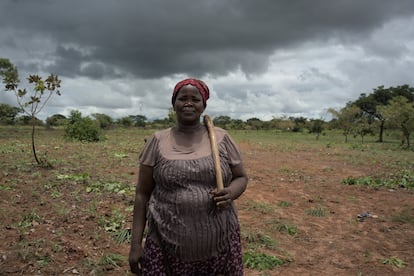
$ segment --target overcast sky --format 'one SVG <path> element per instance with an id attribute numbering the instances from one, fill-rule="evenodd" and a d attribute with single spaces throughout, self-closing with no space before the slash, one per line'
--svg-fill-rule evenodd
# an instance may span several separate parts
<path id="1" fill-rule="evenodd" d="M 61 96 L 54 96 L 39 117 L 43 119 L 57 112 L 66 116 L 75 108 L 87 116 L 93 113 L 104 113 L 115 119 L 124 116 L 142 114 L 149 119 L 166 117 L 171 106 L 171 94 L 175 83 L 184 78 L 195 77 L 203 79 L 210 88 L 211 94 L 206 113 L 213 117 L 223 115 L 245 120 L 254 117 L 266 120 L 283 116 L 304 116 L 308 118 L 328 119 L 327 108 L 341 108 L 349 101 L 357 99 L 361 93 L 370 93 L 381 84 L 386 87 L 407 84 L 414 86 L 414 0 L 202 0 L 150 0 L 0 0 L 0 57 L 9 59 L 18 68 L 23 87 L 30 88 L 23 80 L 30 74 L 38 74 L 44 77 L 53 72 L 62 79 Z M 16 106 L 15 95 L 0 91 L 0 102 Z"/>

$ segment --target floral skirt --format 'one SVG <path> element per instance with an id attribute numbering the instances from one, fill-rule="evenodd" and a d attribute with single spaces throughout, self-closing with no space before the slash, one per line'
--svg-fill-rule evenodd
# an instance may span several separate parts
<path id="1" fill-rule="evenodd" d="M 147 237 L 144 248 L 144 253 L 143 276 L 150 276 L 174 275 L 187 276 L 211 276 L 218 275 L 241 276 L 243 275 L 243 266 L 241 246 L 240 236 L 240 232 L 238 229 L 231 237 L 229 251 L 215 257 L 205 260 L 187 262 L 189 261 L 183 261 L 168 253 L 165 260 L 164 257 L 162 248 L 153 240 L 149 237 Z M 166 270 L 166 264 L 170 267 Z M 166 274 L 168 270 L 171 274 Z"/>

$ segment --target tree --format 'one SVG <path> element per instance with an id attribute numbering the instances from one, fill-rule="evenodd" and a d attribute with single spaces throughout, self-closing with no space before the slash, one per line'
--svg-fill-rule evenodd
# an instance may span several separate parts
<path id="1" fill-rule="evenodd" d="M 146 126 L 146 122 L 147 120 L 146 116 L 142 115 L 130 115 L 129 117 L 134 121 L 134 125 L 137 127 L 144 127 Z"/>
<path id="2" fill-rule="evenodd" d="M 102 140 L 101 131 L 99 124 L 99 122 L 95 121 L 88 117 L 83 117 L 80 111 L 76 110 L 72 110 L 65 126 L 65 133 L 64 137 L 69 140 L 77 140 L 83 142 L 97 142 Z"/>
<path id="3" fill-rule="evenodd" d="M 310 122 L 310 128 L 309 132 L 312 133 L 316 133 L 316 139 L 318 140 L 320 135 L 322 132 L 324 128 L 324 121 L 321 119 L 311 119 Z"/>
<path id="4" fill-rule="evenodd" d="M 65 123 L 67 119 L 64 115 L 59 114 L 55 114 L 51 116 L 46 118 L 46 122 L 47 126 L 63 126 Z"/>
<path id="5" fill-rule="evenodd" d="M 16 116 L 22 111 L 20 108 L 10 106 L 10 105 L 4 103 L 0 103 L 0 124 L 3 124 L 10 125 L 15 123 Z"/>
<path id="6" fill-rule="evenodd" d="M 398 127 L 402 131 L 403 137 L 403 144 L 406 143 L 408 149 L 410 146 L 410 135 L 414 130 L 414 103 L 409 101 L 408 99 L 403 96 L 397 96 L 391 100 L 389 104 L 385 106 L 379 106 L 378 108 L 384 115 L 387 124 L 391 126 Z"/>
<path id="7" fill-rule="evenodd" d="M 354 125 L 358 119 L 361 115 L 361 111 L 360 108 L 353 104 L 347 104 L 347 106 L 338 111 L 332 108 L 328 109 L 328 112 L 337 120 L 336 122 L 339 128 L 343 129 L 343 134 L 345 137 L 345 143 L 347 143 L 348 139 L 348 135 L 352 132 Z"/>
<path id="8" fill-rule="evenodd" d="M 215 117 L 213 120 L 214 125 L 220 127 L 224 129 L 227 129 L 229 125 L 230 125 L 232 121 L 230 117 L 228 116 L 217 116 L 219 117 Z"/>
<path id="9" fill-rule="evenodd" d="M 34 157 L 38 165 L 46 166 L 50 167 L 52 165 L 46 160 L 40 160 L 37 155 L 35 144 L 35 136 L 36 116 L 44 107 L 53 94 L 61 95 L 59 90 L 61 82 L 57 75 L 52 74 L 44 80 L 39 75 L 29 75 L 28 80 L 29 84 L 33 85 L 33 89 L 32 93 L 28 93 L 26 89 L 20 89 L 19 86 L 20 81 L 18 77 L 17 69 L 11 63 L 8 59 L 0 59 L 0 68 L 4 68 L 0 71 L 3 78 L 3 82 L 5 85 L 6 91 L 14 92 L 19 106 L 21 107 L 24 113 L 31 117 L 32 125 L 32 130 L 31 134 L 32 142 L 32 149 Z"/>
<path id="10" fill-rule="evenodd" d="M 414 89 L 408 85 L 403 85 L 401 86 L 384 88 L 384 86 L 380 86 L 374 89 L 373 93 L 368 95 L 364 93 L 360 95 L 360 97 L 353 103 L 356 105 L 366 114 L 363 115 L 368 116 L 368 121 L 372 121 L 376 119 L 380 122 L 379 126 L 380 128 L 378 141 L 383 143 L 383 136 L 385 121 L 384 117 L 380 110 L 377 109 L 378 106 L 386 106 L 394 97 L 401 96 L 405 97 L 409 102 L 414 102 Z"/>
<path id="11" fill-rule="evenodd" d="M 105 114 L 99 113 L 95 113 L 91 116 L 98 122 L 101 129 L 107 129 L 111 127 L 113 123 L 113 121 L 111 117 Z"/>

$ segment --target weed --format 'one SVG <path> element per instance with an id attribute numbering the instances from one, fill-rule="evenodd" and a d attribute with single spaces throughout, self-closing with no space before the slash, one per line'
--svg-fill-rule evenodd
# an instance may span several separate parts
<path id="1" fill-rule="evenodd" d="M 40 216 L 36 213 L 36 210 L 32 210 L 32 212 L 28 214 L 24 214 L 22 219 L 18 224 L 19 227 L 25 228 L 33 226 L 33 222 L 40 223 L 42 222 L 42 220 Z"/>
<path id="2" fill-rule="evenodd" d="M 250 231 L 242 234 L 242 238 L 247 242 L 249 247 L 252 248 L 262 248 L 273 249 L 277 246 L 277 242 L 269 236 L 259 232 Z"/>
<path id="3" fill-rule="evenodd" d="M 307 210 L 306 213 L 311 216 L 318 217 L 324 217 L 326 214 L 325 209 L 323 207 L 320 206 L 316 207 L 317 208 Z"/>
<path id="4" fill-rule="evenodd" d="M 275 267 L 283 265 L 285 261 L 275 256 L 250 250 L 243 254 L 243 261 L 244 265 L 248 268 L 262 271 L 263 270 L 273 270 Z"/>
<path id="5" fill-rule="evenodd" d="M 123 243 L 127 243 L 131 241 L 131 235 L 132 237 L 131 230 L 132 229 L 124 229 L 122 230 L 116 231 L 112 233 L 112 236 L 116 242 L 120 244 Z"/>
<path id="6" fill-rule="evenodd" d="M 57 179 L 62 180 L 71 180 L 75 182 L 87 182 L 90 178 L 89 174 L 87 173 L 84 173 L 80 174 L 72 174 L 66 175 L 68 174 L 63 174 L 57 175 Z"/>
<path id="7" fill-rule="evenodd" d="M 257 211 L 263 214 L 270 213 L 274 211 L 274 207 L 270 204 L 264 202 L 256 201 L 249 201 L 248 204 L 248 210 L 253 211 Z"/>
<path id="8" fill-rule="evenodd" d="M 402 268 L 406 266 L 406 263 L 402 260 L 395 256 L 393 256 L 389 258 L 382 261 L 384 262 L 381 263 L 385 264 L 389 264 L 394 266 L 398 268 Z"/>
<path id="9" fill-rule="evenodd" d="M 103 266 L 111 266 L 117 268 L 124 262 L 125 262 L 125 257 L 122 255 L 114 253 L 108 253 L 110 254 L 106 254 L 101 257 L 98 262 L 98 265 Z"/>
<path id="10" fill-rule="evenodd" d="M 108 217 L 108 216 L 103 217 L 99 219 L 99 225 L 103 227 L 106 231 L 111 232 L 115 232 L 119 231 L 119 230 L 125 222 L 125 217 L 123 213 L 122 213 L 117 209 L 116 209 L 112 211 L 112 215 Z"/>
<path id="11" fill-rule="evenodd" d="M 280 201 L 278 205 L 278 206 L 283 207 L 287 207 L 291 206 L 291 203 L 286 201 Z"/>

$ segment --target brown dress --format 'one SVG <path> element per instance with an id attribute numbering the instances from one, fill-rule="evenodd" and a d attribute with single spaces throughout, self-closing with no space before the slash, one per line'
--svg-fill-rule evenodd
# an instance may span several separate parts
<path id="1" fill-rule="evenodd" d="M 210 143 L 207 130 L 203 127 L 199 136 L 191 142 L 183 140 L 182 136 L 174 134 L 174 130 L 171 128 L 154 133 L 145 146 L 140 158 L 141 164 L 153 167 L 153 175 L 155 186 L 149 201 L 147 211 L 147 219 L 149 228 L 147 239 L 159 245 L 166 254 L 173 256 L 183 262 L 196 262 L 218 258 L 224 255 L 229 256 L 229 251 L 237 251 L 237 256 L 241 258 L 240 233 L 236 210 L 233 202 L 228 208 L 218 209 L 212 199 L 211 191 L 216 188 L 216 183 L 213 159 L 211 155 Z M 224 186 L 228 186 L 232 178 L 231 167 L 241 162 L 240 152 L 234 142 L 225 130 L 215 127 L 219 152 Z M 238 241 L 237 248 L 229 248 L 235 246 L 234 240 L 235 236 Z M 241 264 L 240 260 L 236 261 Z"/>

